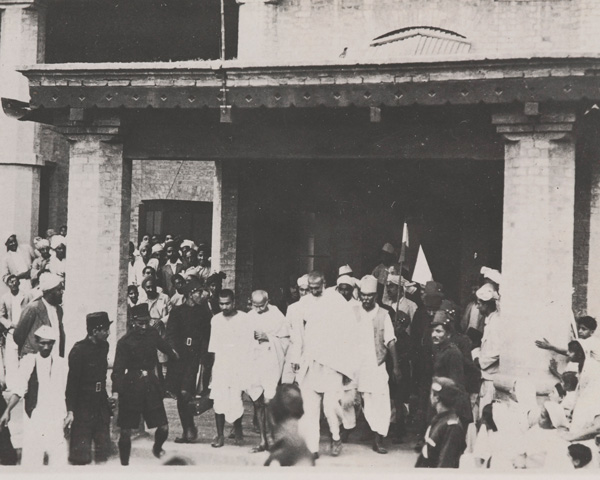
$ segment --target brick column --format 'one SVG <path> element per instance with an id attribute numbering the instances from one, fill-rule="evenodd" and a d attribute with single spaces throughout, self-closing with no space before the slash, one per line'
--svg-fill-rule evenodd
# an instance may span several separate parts
<path id="1" fill-rule="evenodd" d="M 236 279 L 237 239 L 238 217 L 238 174 L 235 165 L 218 159 L 215 164 L 216 167 L 213 200 L 212 254 L 212 269 L 223 271 L 227 276 L 223 284 L 224 288 L 235 289 Z"/>
<path id="2" fill-rule="evenodd" d="M 7 201 L 0 202 L 0 217 L 5 228 L 14 231 L 22 243 L 29 243 L 38 232 L 39 211 L 40 170 L 41 164 L 36 151 L 36 133 L 39 126 L 31 122 L 20 122 L 8 117 L 0 109 L 0 188 Z M 0 0 L 0 93 L 2 97 L 29 102 L 28 80 L 15 70 L 16 66 L 43 62 L 44 56 L 45 28 L 45 3 L 38 0 Z"/>
<path id="3" fill-rule="evenodd" d="M 279 0 L 237 0 L 239 7 L 238 36 L 238 59 L 246 61 L 250 60 L 263 61 L 276 58 L 277 53 L 276 26 L 276 11 Z"/>
<path id="4" fill-rule="evenodd" d="M 501 287 L 501 312 L 504 325 L 500 363 L 501 374 L 511 377 L 527 378 L 536 384 L 539 393 L 543 393 L 555 382 L 548 373 L 549 354 L 533 345 L 536 339 L 546 337 L 554 343 L 565 346 L 568 340 L 572 317 L 572 290 L 575 181 L 575 141 L 572 133 L 575 114 L 568 112 L 528 116 L 516 114 L 499 114 L 493 116 L 493 122 L 505 139 L 505 169 L 502 270 L 503 280 Z"/>
<path id="5" fill-rule="evenodd" d="M 85 317 L 88 312 L 103 310 L 107 312 L 113 323 L 109 340 L 111 344 L 110 358 L 113 358 L 116 339 L 124 333 L 126 326 L 127 267 L 130 220 L 131 185 L 131 161 L 123 159 L 123 147 L 119 137 L 119 120 L 113 120 L 96 127 L 67 127 L 62 130 L 70 142 L 70 167 L 68 201 L 68 220 L 69 232 L 67 250 L 66 286 L 64 299 L 65 313 L 65 325 L 68 348 L 85 336 Z"/>

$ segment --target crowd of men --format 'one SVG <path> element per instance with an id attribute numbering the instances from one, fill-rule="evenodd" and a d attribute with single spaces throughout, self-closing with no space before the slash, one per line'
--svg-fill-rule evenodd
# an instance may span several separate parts
<path id="1" fill-rule="evenodd" d="M 24 398 L 22 465 L 103 463 L 111 453 L 110 418 L 117 409 L 118 447 L 121 465 L 130 464 L 132 431 L 145 427 L 155 429 L 152 453 L 160 459 L 170 429 L 163 398 L 175 398 L 183 433 L 175 443 L 194 443 L 199 435 L 193 417 L 213 408 L 216 434 L 211 447 L 222 448 L 228 440 L 243 444 L 244 397 L 252 401 L 259 440 L 252 452 L 270 451 L 267 465 L 314 465 L 320 454 L 319 442 L 323 428 L 328 430 L 330 456 L 339 456 L 359 424 L 370 428 L 373 452 L 388 454 L 386 444 L 404 442 L 408 431 L 417 435 L 417 468 L 532 468 L 536 467 L 595 468 L 599 466 L 594 438 L 600 433 L 600 346 L 595 335 L 596 321 L 590 317 L 578 318 L 572 341 L 562 347 L 541 338 L 535 345 L 567 358 L 569 363 L 553 361 L 548 366 L 559 382 L 541 407 L 530 384 L 518 381 L 508 393 L 513 397 L 498 403 L 495 380 L 500 360 L 499 334 L 503 328 L 500 306 L 501 273 L 482 267 L 480 282 L 473 286 L 472 299 L 462 308 L 445 295 L 443 286 L 434 280 L 421 285 L 405 279 L 393 245 L 386 243 L 381 250 L 381 263 L 358 280 L 349 264 L 340 266 L 335 284 L 328 287 L 323 272 L 310 271 L 293 282 L 284 301 L 275 306 L 265 290 L 255 290 L 245 305 L 236 306 L 234 291 L 223 288 L 224 274 L 211 271 L 208 245 L 169 236 L 145 236 L 139 246 L 129 245 L 127 333 L 118 340 L 112 371 L 112 393 L 107 393 L 109 316 L 104 312 L 90 312 L 86 317 L 87 336 L 66 353 L 62 313 L 67 233 L 64 226 L 58 236 L 50 231 L 47 239 L 35 239 L 33 249 L 21 244 L 13 233 L 3 237 L 7 252 L 1 257 L 2 279 L 10 289 L 0 301 L 3 342 L 0 384 L 8 400 L 0 394 L 0 464 L 16 464 L 18 459 L 10 437 L 11 412 Z M 225 422 L 234 427 L 226 436 Z"/>

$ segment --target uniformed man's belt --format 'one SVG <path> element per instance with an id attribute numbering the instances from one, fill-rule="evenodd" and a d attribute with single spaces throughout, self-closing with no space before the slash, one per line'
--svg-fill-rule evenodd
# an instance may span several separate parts
<path id="1" fill-rule="evenodd" d="M 97 382 L 92 384 L 86 385 L 83 388 L 83 390 L 91 392 L 99 393 L 104 391 L 104 383 L 102 382 Z"/>

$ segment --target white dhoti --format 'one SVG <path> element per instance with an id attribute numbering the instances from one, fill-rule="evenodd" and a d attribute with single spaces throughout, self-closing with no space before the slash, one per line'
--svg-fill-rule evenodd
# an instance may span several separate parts
<path id="1" fill-rule="evenodd" d="M 12 391 L 15 385 L 17 379 L 19 366 L 18 347 L 14 341 L 12 332 L 6 335 L 6 341 L 4 351 L 4 361 L 7 390 Z"/>
<path id="2" fill-rule="evenodd" d="M 344 392 L 343 390 L 340 408 L 340 415 L 342 424 L 344 428 L 348 430 L 352 429 L 356 427 L 356 411 L 355 407 L 356 401 L 356 397 L 357 393 L 355 384 L 350 385 L 353 388 L 344 387 Z"/>
<path id="3" fill-rule="evenodd" d="M 68 464 L 68 451 L 67 442 L 64 435 L 63 426 L 64 416 L 50 415 L 45 414 L 35 408 L 30 419 L 25 416 L 21 465 L 32 467 L 44 465 L 44 458 L 47 454 L 49 466 L 63 466 Z"/>
<path id="4" fill-rule="evenodd" d="M 284 364 L 283 371 L 281 381 L 282 384 L 290 384 L 294 383 L 295 377 L 295 373 L 293 370 L 292 365 L 288 358 L 287 357 Z"/>
<path id="5" fill-rule="evenodd" d="M 495 394 L 495 389 L 493 380 L 482 379 L 482 381 L 479 396 L 479 409 L 478 413 L 480 420 L 483 410 L 486 405 L 492 404 Z"/>
<path id="6" fill-rule="evenodd" d="M 221 387 L 219 388 L 211 388 L 210 398 L 214 400 L 213 409 L 216 414 L 223 414 L 227 422 L 232 423 L 242 417 L 244 409 L 243 410 L 242 392 L 239 388 L 225 387 Z"/>
<path id="7" fill-rule="evenodd" d="M 388 383 L 388 375 L 386 369 L 385 362 L 377 367 L 368 366 L 360 369 L 358 379 L 358 391 L 362 398 L 364 415 L 371 429 L 375 432 L 385 437 L 388 432 L 391 419 L 391 402 Z"/>
<path id="8" fill-rule="evenodd" d="M 385 437 L 388 433 L 391 416 L 391 409 L 389 391 L 387 392 L 374 393 L 368 392 L 361 392 L 364 404 L 363 410 L 366 419 L 371 429 L 375 432 Z"/>
<path id="9" fill-rule="evenodd" d="M 321 401 L 323 404 L 323 412 L 328 422 L 333 441 L 340 441 L 340 414 L 341 408 L 340 401 L 342 389 L 342 374 L 326 366 L 313 362 L 302 381 L 300 387 L 304 405 L 304 413 L 299 423 L 299 429 L 305 440 L 310 451 L 314 453 L 319 452 L 319 444 Z"/>

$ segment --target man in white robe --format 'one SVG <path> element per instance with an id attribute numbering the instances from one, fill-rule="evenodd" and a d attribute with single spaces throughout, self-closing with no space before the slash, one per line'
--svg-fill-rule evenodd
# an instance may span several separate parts
<path id="1" fill-rule="evenodd" d="M 391 406 L 387 371 L 385 361 L 387 354 L 391 355 L 394 373 L 398 380 L 401 375 L 395 347 L 396 339 L 393 326 L 388 312 L 376 304 L 376 300 L 378 284 L 377 278 L 371 275 L 367 275 L 361 279 L 359 286 L 361 305 L 353 308 L 357 319 L 358 337 L 359 343 L 357 352 L 360 359 L 357 382 L 357 389 L 362 398 L 364 405 L 364 415 L 374 435 L 373 451 L 385 455 L 387 451 L 383 446 L 383 438 L 387 435 L 391 418 Z"/>
<path id="2" fill-rule="evenodd" d="M 30 246 L 18 243 L 16 234 L 12 233 L 2 237 L 5 239 L 6 253 L 0 259 L 0 276 L 5 283 L 9 275 L 15 275 L 20 281 L 22 290 L 27 293 L 31 288 L 31 283 L 30 279 L 32 263 L 34 259 L 33 249 Z"/>
<path id="3" fill-rule="evenodd" d="M 210 398 L 214 401 L 213 408 L 215 412 L 217 435 L 211 446 L 218 449 L 224 445 L 224 426 L 226 420 L 234 425 L 236 444 L 242 444 L 242 419 L 243 411 L 242 392 L 248 388 L 248 375 L 250 359 L 250 347 L 253 341 L 254 334 L 251 322 L 248 322 L 246 313 L 235 308 L 234 293 L 228 289 L 224 289 L 219 294 L 219 305 L 221 312 L 212 317 L 211 324 L 211 334 L 208 351 L 214 354 L 214 362 L 212 373 Z"/>
<path id="4" fill-rule="evenodd" d="M 289 332 L 286 320 L 282 313 L 276 306 L 270 305 L 267 292 L 262 290 L 255 290 L 251 296 L 252 308 L 247 317 L 252 326 L 254 338 L 251 348 L 251 368 L 249 372 L 249 386 L 246 391 L 254 403 L 260 430 L 260 444 L 253 448 L 253 452 L 262 452 L 268 449 L 267 434 L 266 406 L 275 395 L 277 386 L 282 376 L 286 352 L 289 344 Z"/>
<path id="5" fill-rule="evenodd" d="M 332 437 L 331 452 L 332 456 L 340 455 L 342 446 L 339 420 L 340 402 L 344 385 L 350 383 L 355 376 L 357 367 L 355 350 L 356 344 L 354 329 L 347 329 L 347 321 L 353 314 L 348 302 L 340 295 L 334 294 L 324 295 L 324 277 L 322 273 L 314 271 L 308 275 L 309 294 L 301 300 L 305 325 L 304 349 L 296 378 L 300 386 L 304 403 L 305 413 L 300 422 L 300 427 L 305 437 L 309 449 L 318 459 L 319 441 L 319 421 L 322 401 L 324 414 L 329 424 Z"/>
<path id="6" fill-rule="evenodd" d="M 302 300 L 308 293 L 308 275 L 303 275 L 297 279 L 298 291 L 300 296 L 300 300 L 288 306 L 286 317 L 290 334 L 290 344 L 287 351 L 285 364 L 282 376 L 282 383 L 293 383 L 296 376 L 296 370 L 291 365 L 299 366 L 303 350 L 305 326 L 302 311 L 303 304 Z"/>
<path id="7" fill-rule="evenodd" d="M 44 325 L 34 332 L 38 345 L 38 353 L 24 356 L 19 367 L 19 378 L 10 398 L 6 409 L 0 420 L 0 429 L 5 428 L 10 420 L 10 412 L 19 402 L 21 398 L 25 398 L 24 434 L 21 464 L 30 467 L 44 465 L 44 456 L 48 456 L 48 466 L 63 466 L 67 464 L 68 454 L 64 428 L 67 414 L 65 396 L 67 373 L 67 367 L 64 359 L 58 356 L 52 356 L 51 352 L 58 337 L 51 327 Z"/>

